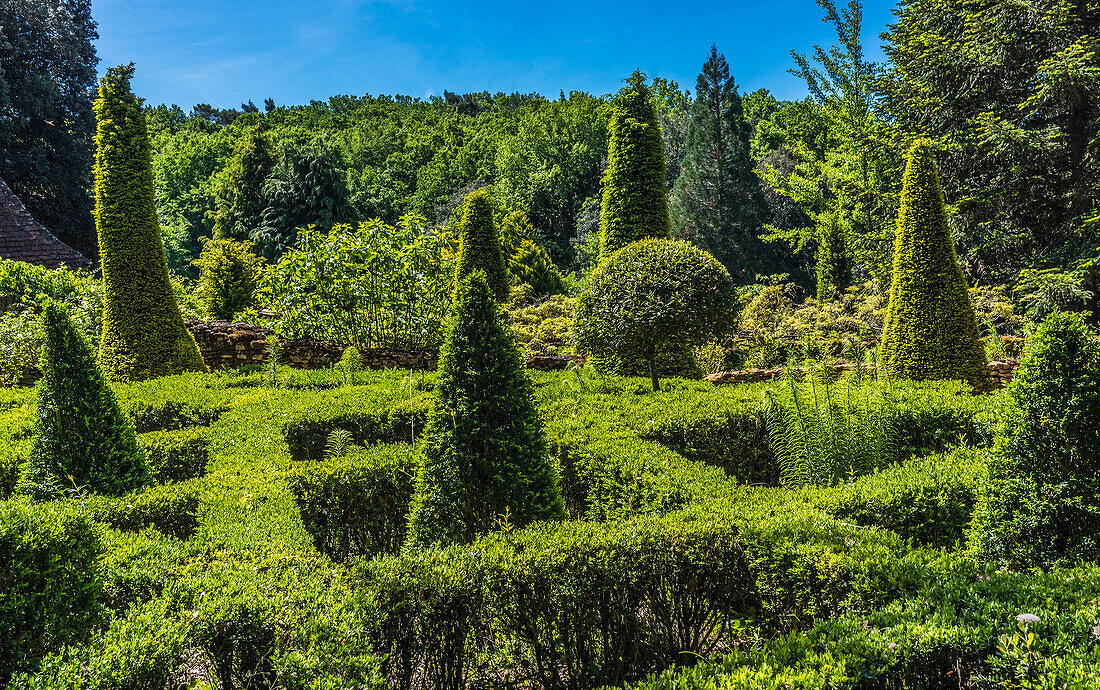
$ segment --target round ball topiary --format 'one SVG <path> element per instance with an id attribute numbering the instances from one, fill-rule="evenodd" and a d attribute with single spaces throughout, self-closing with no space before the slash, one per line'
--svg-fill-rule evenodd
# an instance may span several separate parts
<path id="1" fill-rule="evenodd" d="M 671 363 L 661 364 L 662 355 L 675 349 L 691 356 L 687 348 L 728 332 L 736 320 L 736 306 L 734 285 L 725 267 L 708 253 L 685 241 L 645 239 L 624 247 L 602 262 L 589 278 L 578 299 L 575 321 L 575 334 L 578 345 L 595 357 L 604 369 L 612 369 L 604 363 L 614 363 L 621 374 L 634 360 L 643 362 L 655 390 L 659 390 L 659 378 Z"/>

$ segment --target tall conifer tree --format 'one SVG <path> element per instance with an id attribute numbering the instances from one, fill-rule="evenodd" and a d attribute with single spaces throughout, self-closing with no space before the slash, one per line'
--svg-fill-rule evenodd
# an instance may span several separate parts
<path id="1" fill-rule="evenodd" d="M 266 126 L 261 123 L 251 129 L 248 134 L 239 144 L 229 165 L 216 184 L 213 235 L 215 239 L 249 240 L 252 235 L 261 225 L 266 204 L 263 194 L 264 185 L 276 165 L 276 160 L 265 132 Z"/>
<path id="2" fill-rule="evenodd" d="M 766 205 L 760 182 L 753 170 L 749 141 L 750 129 L 744 118 L 741 98 L 723 55 L 713 46 L 697 80 L 695 100 L 691 110 L 682 169 L 672 192 L 671 211 L 674 231 L 709 252 L 725 264 L 733 276 L 749 281 L 758 273 L 771 273 L 775 267 L 775 252 L 757 237 Z"/>

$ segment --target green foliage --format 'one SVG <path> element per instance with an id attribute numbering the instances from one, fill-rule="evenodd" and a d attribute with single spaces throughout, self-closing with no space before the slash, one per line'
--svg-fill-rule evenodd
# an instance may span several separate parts
<path id="1" fill-rule="evenodd" d="M 848 288 L 851 282 L 851 268 L 846 246 L 845 233 L 837 217 L 833 215 L 827 217 L 825 226 L 820 229 L 817 246 L 816 256 L 817 282 L 817 300 L 824 302 L 829 301 Z"/>
<path id="2" fill-rule="evenodd" d="M 528 355 L 564 355 L 573 353 L 573 336 L 572 331 L 576 299 L 562 295 L 555 295 L 539 303 L 528 306 L 509 306 L 509 318 L 518 344 L 523 352 Z"/>
<path id="3" fill-rule="evenodd" d="M 213 239 L 204 242 L 199 258 L 192 263 L 200 272 L 195 292 L 208 318 L 229 320 L 249 306 L 260 276 L 263 261 L 252 252 L 249 244 L 226 239 Z"/>
<path id="4" fill-rule="evenodd" d="M 535 241 L 536 231 L 524 212 L 513 212 L 506 217 L 500 226 L 499 235 L 504 253 L 508 261 L 511 282 L 516 285 L 529 285 L 531 289 L 531 296 L 536 298 L 565 293 L 565 287 L 561 274 L 556 270 L 548 252 Z"/>
<path id="5" fill-rule="evenodd" d="M 213 216 L 213 239 L 228 239 L 248 241 L 263 223 L 263 215 L 266 205 L 263 194 L 264 184 L 275 168 L 276 161 L 265 127 L 262 123 L 252 128 L 244 138 L 238 141 L 229 164 L 218 176 L 215 186 L 215 209 L 208 213 Z"/>
<path id="6" fill-rule="evenodd" d="M 69 506 L 36 506 L 14 501 L 0 503 L 0 560 L 5 564 L 0 579 L 3 595 L 0 599 L 0 682 L 6 685 L 12 674 L 33 669 L 39 658 L 68 644 L 81 644 L 101 614 L 98 601 L 102 583 L 99 578 L 98 563 L 103 550 L 101 527 Z"/>
<path id="7" fill-rule="evenodd" d="M 44 319 L 45 345 L 42 365 L 43 376 L 38 389 L 38 409 L 34 435 L 34 445 L 24 480 L 24 490 L 40 501 L 64 496 L 68 490 L 83 490 L 110 495 L 120 495 L 148 483 L 149 475 L 145 460 L 136 444 L 133 422 L 124 415 L 114 394 L 105 381 L 87 341 L 77 330 L 62 307 L 52 304 L 46 307 Z"/>
<path id="8" fill-rule="evenodd" d="M 513 336 L 483 274 L 479 270 L 460 282 L 447 338 L 441 351 L 435 402 L 424 432 L 423 462 L 417 478 L 416 496 L 409 514 L 409 546 L 468 543 L 503 520 L 518 527 L 535 521 L 559 519 L 565 515 L 556 473 L 549 458 L 541 420 L 532 400 L 532 384 L 525 371 Z"/>
<path id="9" fill-rule="evenodd" d="M 605 258 L 586 283 L 577 303 L 575 333 L 579 345 L 596 357 L 629 368 L 632 361 L 643 361 L 655 391 L 659 388 L 658 378 L 664 371 L 658 366 L 661 353 L 683 351 L 682 357 L 690 358 L 689 346 L 702 344 L 711 338 L 723 334 L 731 328 L 736 315 L 733 285 L 725 268 L 708 254 L 684 241 L 650 239 L 634 243 Z"/>
<path id="10" fill-rule="evenodd" d="M 322 463 L 309 465 L 290 474 L 286 480 L 297 503 L 305 529 L 309 532 L 318 551 L 338 562 L 345 562 L 361 556 L 372 557 L 381 554 L 399 552 L 405 540 L 407 522 L 417 468 L 410 446 L 391 444 L 372 449 L 355 450 L 343 457 L 331 458 Z"/>
<path id="11" fill-rule="evenodd" d="M 911 146 L 904 178 L 895 242 L 895 252 L 890 296 L 882 338 L 880 360 L 886 370 L 899 377 L 917 380 L 938 379 L 962 379 L 981 385 L 988 378 L 984 349 L 980 340 L 974 309 L 968 295 L 966 281 L 958 262 L 947 223 L 930 141 L 920 139 Z"/>
<path id="12" fill-rule="evenodd" d="M 1027 306 L 1026 315 L 1030 322 L 1037 325 L 1041 323 L 1052 313 L 1088 302 L 1093 298 L 1093 292 L 1081 288 L 1081 276 L 1056 269 L 1024 269 L 1020 274 L 1014 290 Z"/>
<path id="13" fill-rule="evenodd" d="M 493 213 L 487 191 L 483 188 L 474 192 L 467 197 L 458 230 L 459 240 L 459 249 L 455 272 L 456 289 L 461 280 L 476 271 L 484 271 L 492 293 L 500 303 L 506 300 L 510 290 L 508 272 L 505 256 L 497 230 L 493 222 Z"/>
<path id="14" fill-rule="evenodd" d="M 975 528 L 974 543 L 976 550 L 995 561 L 1017 567 L 1044 567 L 1100 558 L 1100 505 L 1097 501 L 1100 431 L 1096 422 L 1100 413 L 1100 343 L 1080 315 L 1054 311 L 1032 336 L 1009 393 L 1016 405 L 1011 414 L 1007 437 L 1002 441 L 991 465 L 989 488 Z"/>
<path id="15" fill-rule="evenodd" d="M 202 476 L 205 472 L 210 458 L 210 430 L 204 427 L 194 427 L 173 431 L 158 431 L 137 435 L 137 443 L 144 454 L 152 477 L 158 483 L 177 482 Z"/>
<path id="16" fill-rule="evenodd" d="M 94 105 L 97 119 L 95 173 L 96 222 L 105 288 L 102 336 L 99 344 L 101 365 L 109 379 L 138 380 L 189 371 L 206 371 L 193 337 L 185 328 L 169 279 L 154 201 L 149 138 L 139 102 L 130 89 L 133 65 L 107 69 Z"/>
<path id="17" fill-rule="evenodd" d="M 652 94 L 641 72 L 636 71 L 626 80 L 627 84 L 614 99 L 609 123 L 608 166 L 602 181 L 602 199 L 600 213 L 600 260 L 604 260 L 619 249 L 643 238 L 668 238 L 670 233 L 669 209 L 665 184 L 666 163 L 663 140 Z"/>
<path id="18" fill-rule="evenodd" d="M 258 305 L 278 314 L 268 323 L 281 338 L 331 339 L 362 351 L 374 348 L 416 349 L 437 347 L 441 337 L 442 324 L 450 304 L 453 275 L 449 235 L 429 229 L 422 217 L 406 216 L 395 226 L 375 220 L 354 227 L 338 225 L 327 233 L 311 229 L 302 233 L 297 247 L 283 254 L 279 262 L 265 270 L 255 298 Z"/>

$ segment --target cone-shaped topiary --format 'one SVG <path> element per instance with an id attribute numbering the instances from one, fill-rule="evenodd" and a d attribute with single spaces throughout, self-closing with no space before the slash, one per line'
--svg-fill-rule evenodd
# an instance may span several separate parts
<path id="1" fill-rule="evenodd" d="M 116 380 L 139 380 L 184 372 L 206 370 L 193 336 L 187 331 L 169 281 L 163 243 L 155 207 L 150 142 L 140 103 L 129 87 L 134 70 L 132 65 L 110 68 L 100 82 L 99 96 L 93 104 L 97 119 L 95 166 L 95 218 L 105 290 L 99 362 L 108 378 Z"/>
<path id="2" fill-rule="evenodd" d="M 1100 424 L 1100 344 L 1081 315 L 1055 311 L 1041 324 L 1031 339 L 1009 391 L 1015 405 L 1008 434 L 999 441 L 990 464 L 990 480 L 975 515 L 971 546 L 977 552 L 998 565 L 1020 569 L 1069 565 L 1081 560 L 1100 561 Z"/>
<path id="3" fill-rule="evenodd" d="M 49 500 L 63 496 L 66 490 L 82 487 L 90 492 L 117 496 L 149 483 L 150 477 L 144 456 L 137 446 L 133 423 L 123 412 L 96 363 L 93 351 L 85 336 L 78 330 L 62 307 L 51 302 L 43 312 L 44 347 L 41 365 L 43 376 L 38 385 L 38 410 L 35 428 L 33 449 L 22 484 L 22 490 L 37 500 Z"/>
<path id="4" fill-rule="evenodd" d="M 492 207 L 486 190 L 482 188 L 473 192 L 467 197 L 459 227 L 460 246 L 456 269 L 456 286 L 466 277 L 479 270 L 484 272 L 495 299 L 502 301 L 509 295 L 509 280 L 506 263 L 498 233 L 493 221 Z"/>
<path id="5" fill-rule="evenodd" d="M 670 221 L 666 185 L 666 159 L 661 129 L 651 91 L 645 81 L 645 74 L 635 71 L 614 100 L 609 125 L 608 167 L 602 181 L 602 196 L 600 226 L 600 260 L 608 257 L 620 248 L 644 238 L 668 238 L 670 234 Z"/>
<path id="6" fill-rule="evenodd" d="M 556 473 L 550 461 L 540 419 L 532 401 L 533 390 L 511 332 L 481 270 L 460 281 L 448 333 L 440 357 L 436 401 L 425 428 L 423 460 L 410 513 L 409 546 L 467 543 L 505 521 L 516 527 L 536 521 L 560 519 L 565 516 Z"/>
<path id="7" fill-rule="evenodd" d="M 965 279 L 958 261 L 945 216 L 943 198 L 930 145 L 927 140 L 919 140 L 911 146 L 904 175 L 895 241 L 892 283 L 881 345 L 880 361 L 895 376 L 916 380 L 959 379 L 982 385 L 988 377 L 984 350 Z"/>

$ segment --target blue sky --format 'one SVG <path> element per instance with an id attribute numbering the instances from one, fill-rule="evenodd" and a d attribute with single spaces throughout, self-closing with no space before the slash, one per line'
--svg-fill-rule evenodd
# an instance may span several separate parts
<path id="1" fill-rule="evenodd" d="M 537 93 L 555 97 L 561 89 L 611 94 L 636 67 L 653 76 L 665 76 L 690 89 L 712 42 L 725 54 L 742 93 L 764 87 L 783 99 L 805 96 L 804 84 L 789 74 L 791 48 L 808 52 L 814 42 L 831 45 L 835 37 L 814 0 L 630 2 L 581 2 L 563 0 L 534 3 L 498 1 L 330 0 L 323 2 L 277 0 L 96 0 L 92 12 L 99 25 L 100 68 L 133 61 L 137 67 L 133 88 L 151 104 L 176 103 L 187 109 L 200 101 L 227 108 L 251 99 L 259 106 L 267 96 L 282 104 L 300 104 L 341 94 L 403 94 L 420 97 L 442 94 L 443 90 Z M 869 57 L 881 58 L 878 35 L 890 20 L 894 1 L 864 0 L 864 35 Z"/>

